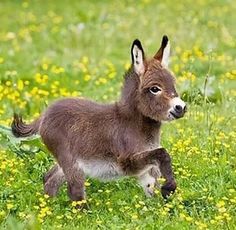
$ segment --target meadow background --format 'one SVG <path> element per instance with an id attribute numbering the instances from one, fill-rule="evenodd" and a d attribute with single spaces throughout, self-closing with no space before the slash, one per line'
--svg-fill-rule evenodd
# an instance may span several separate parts
<path id="1" fill-rule="evenodd" d="M 216 0 L 156 1 L 152 0 L 134 1 L 87 1 L 83 0 L 57 1 L 39 1 L 1 0 L 0 5 L 0 222 L 1 229 L 145 229 L 236 229 L 236 143 L 236 27 L 236 2 L 232 0 Z M 147 55 L 152 56 L 159 47 L 163 33 L 168 35 L 172 45 L 172 56 L 170 68 L 176 76 L 178 89 L 184 99 L 188 104 L 188 113 L 183 119 L 164 125 L 162 132 L 162 144 L 171 153 L 174 170 L 178 185 L 177 192 L 165 202 L 157 190 L 154 199 L 146 198 L 134 179 L 125 179 L 109 183 L 102 183 L 89 178 L 86 182 L 89 210 L 77 211 L 68 200 L 65 185 L 61 190 L 59 195 L 55 200 L 43 195 L 42 176 L 53 164 L 53 159 L 38 139 L 28 140 L 15 140 L 10 134 L 8 128 L 11 122 L 13 111 L 23 114 L 27 121 L 31 121 L 55 99 L 70 96 L 86 97 L 101 102 L 111 102 L 119 98 L 123 75 L 130 64 L 130 46 L 135 38 L 139 38 L 142 42 Z"/>

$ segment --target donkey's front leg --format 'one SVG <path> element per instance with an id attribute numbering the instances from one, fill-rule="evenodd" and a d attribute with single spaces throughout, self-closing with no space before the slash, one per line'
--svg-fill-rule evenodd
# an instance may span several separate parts
<path id="1" fill-rule="evenodd" d="M 161 192 L 163 197 L 166 198 L 172 193 L 175 191 L 177 186 L 174 177 L 171 164 L 171 158 L 168 152 L 163 148 L 161 154 L 158 155 L 158 159 L 160 168 L 161 175 L 163 176 L 166 181 L 165 182 L 161 188 Z"/>
<path id="2" fill-rule="evenodd" d="M 159 164 L 160 171 L 162 175 L 165 179 L 166 180 L 164 185 L 162 186 L 161 191 L 164 198 L 165 198 L 170 195 L 170 193 L 175 191 L 176 187 L 176 182 L 175 182 L 172 170 L 171 163 L 171 159 L 167 151 L 163 148 L 157 148 L 159 149 L 149 150 L 151 151 L 146 151 L 125 157 L 121 157 L 119 158 L 119 162 L 124 171 L 129 175 L 135 175 L 139 177 L 140 179 L 140 183 L 144 186 L 145 186 L 149 187 L 154 185 L 155 184 L 152 178 L 156 179 L 148 172 L 153 166 L 157 166 Z"/>

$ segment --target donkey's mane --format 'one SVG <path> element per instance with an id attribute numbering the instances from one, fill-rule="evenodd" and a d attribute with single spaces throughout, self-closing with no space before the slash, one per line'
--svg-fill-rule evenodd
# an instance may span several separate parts
<path id="1" fill-rule="evenodd" d="M 136 109 L 137 102 L 136 104 L 137 98 L 137 93 L 139 81 L 139 77 L 138 76 L 135 72 L 133 68 L 133 66 L 131 66 L 128 71 L 124 74 L 124 80 L 122 89 L 121 94 L 121 98 L 119 102 L 118 103 L 119 107 L 126 113 L 134 114 L 134 111 L 137 115 L 138 114 L 137 107 Z"/>

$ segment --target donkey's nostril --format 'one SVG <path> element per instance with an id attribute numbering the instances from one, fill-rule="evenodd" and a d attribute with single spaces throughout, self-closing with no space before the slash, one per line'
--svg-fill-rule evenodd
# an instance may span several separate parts
<path id="1" fill-rule="evenodd" d="M 183 110 L 181 105 L 176 105 L 175 108 L 176 112 L 180 112 L 179 113 L 183 111 L 181 110 Z"/>

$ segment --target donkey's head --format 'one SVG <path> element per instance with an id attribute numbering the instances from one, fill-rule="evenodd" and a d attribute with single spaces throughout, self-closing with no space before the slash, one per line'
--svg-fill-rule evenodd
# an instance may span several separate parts
<path id="1" fill-rule="evenodd" d="M 133 42 L 131 50 L 132 64 L 133 71 L 138 75 L 138 89 L 136 89 L 137 96 L 136 101 L 138 110 L 145 116 L 158 121 L 170 121 L 179 118 L 183 117 L 186 111 L 186 106 L 184 102 L 179 98 L 175 88 L 175 79 L 171 72 L 169 72 L 167 68 L 170 50 L 170 45 L 167 36 L 163 36 L 161 46 L 153 58 L 146 60 L 144 52 L 140 41 L 136 40 Z"/>

